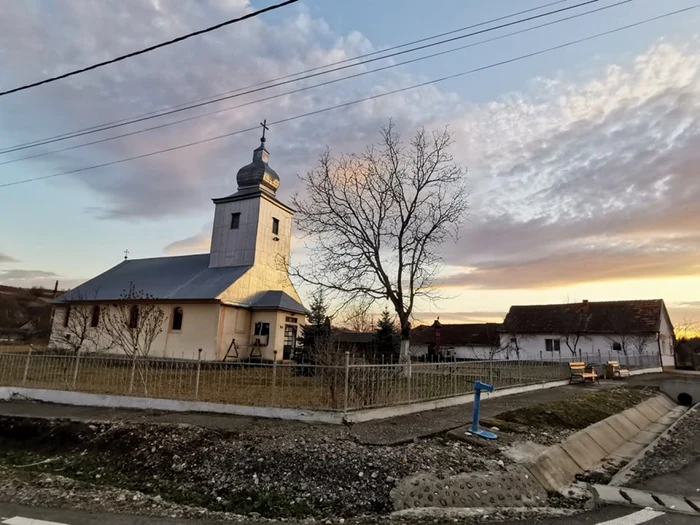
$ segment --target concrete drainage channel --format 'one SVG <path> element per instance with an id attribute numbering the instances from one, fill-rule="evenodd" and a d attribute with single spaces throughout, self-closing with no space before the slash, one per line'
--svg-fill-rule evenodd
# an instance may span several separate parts
<path id="1" fill-rule="evenodd" d="M 429 476 L 414 476 L 402 480 L 391 493 L 395 510 L 404 515 L 412 509 L 418 513 L 428 508 L 441 509 L 494 507 L 504 509 L 518 507 L 545 507 L 548 492 L 560 492 L 574 483 L 578 475 L 600 466 L 617 468 L 632 459 L 657 438 L 687 411 L 687 407 L 678 406 L 663 393 L 634 407 L 609 417 L 574 434 L 562 443 L 549 447 L 533 460 L 500 472 L 469 473 L 440 479 Z M 684 502 L 685 508 L 692 509 L 697 502 Z M 609 494 L 603 488 L 599 494 Z M 613 491 L 620 489 L 603 486 Z M 681 504 L 673 501 L 670 505 Z M 627 493 L 631 489 L 621 489 Z"/>

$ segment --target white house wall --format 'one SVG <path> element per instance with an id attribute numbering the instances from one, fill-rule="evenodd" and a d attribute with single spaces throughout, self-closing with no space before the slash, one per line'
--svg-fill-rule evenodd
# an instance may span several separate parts
<path id="1" fill-rule="evenodd" d="M 665 309 L 662 312 L 660 324 L 659 344 L 660 348 L 663 367 L 675 367 L 674 335 L 671 323 L 666 314 Z"/>
<path id="2" fill-rule="evenodd" d="M 566 334 L 517 334 L 517 340 L 521 359 L 536 360 L 563 360 L 570 361 L 574 356 L 571 349 L 566 345 Z M 580 337 L 576 345 L 577 351 L 590 358 L 601 357 L 603 361 L 614 359 L 622 353 L 612 349 L 613 340 L 620 340 L 614 335 L 608 335 L 592 334 Z M 650 337 L 649 342 L 644 351 L 644 355 L 658 355 L 658 347 L 655 335 Z M 545 339 L 558 339 L 560 343 L 560 352 L 547 352 Z M 512 334 L 501 334 L 501 343 L 503 347 L 507 346 L 513 336 Z M 628 355 L 634 353 L 637 349 L 629 348 Z M 515 355 L 514 350 L 510 353 L 512 359 Z M 572 348 L 574 341 L 570 341 Z M 514 349 L 513 343 L 509 346 Z"/>
<path id="3" fill-rule="evenodd" d="M 478 345 L 465 345 L 459 346 L 445 345 L 441 345 L 441 352 L 447 352 L 450 356 L 454 353 L 455 358 L 459 360 L 470 359 L 490 359 L 492 349 L 490 346 Z M 415 357 L 422 357 L 428 355 L 428 344 L 411 344 L 411 355 Z M 499 360 L 499 355 L 494 358 Z"/>

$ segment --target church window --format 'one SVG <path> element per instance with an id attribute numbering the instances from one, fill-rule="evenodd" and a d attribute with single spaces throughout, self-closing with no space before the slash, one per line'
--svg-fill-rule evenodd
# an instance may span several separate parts
<path id="1" fill-rule="evenodd" d="M 276 235 L 279 234 L 279 219 L 275 218 L 273 218 L 272 227 L 272 233 Z"/>
<path id="2" fill-rule="evenodd" d="M 63 326 L 66 327 L 68 326 L 70 317 L 71 309 L 70 305 L 68 305 L 65 310 L 65 313 L 63 321 Z"/>
<path id="3" fill-rule="evenodd" d="M 183 309 L 180 307 L 176 307 L 173 309 L 172 320 L 172 330 L 177 331 L 182 330 L 183 314 Z"/>
<path id="4" fill-rule="evenodd" d="M 260 336 L 265 336 L 269 335 L 269 331 L 270 323 L 257 322 L 256 324 L 255 322 L 255 334 L 253 335 Z"/>
<path id="5" fill-rule="evenodd" d="M 240 213 L 232 213 L 231 216 L 231 222 L 230 229 L 238 229 L 240 224 Z"/>
<path id="6" fill-rule="evenodd" d="M 139 313 L 139 309 L 137 305 L 132 305 L 130 310 L 129 323 L 129 328 L 133 329 L 137 328 L 138 324 Z"/>
<path id="7" fill-rule="evenodd" d="M 92 309 L 91 322 L 91 327 L 97 327 L 99 323 L 100 312 L 100 308 L 98 305 L 94 305 Z"/>

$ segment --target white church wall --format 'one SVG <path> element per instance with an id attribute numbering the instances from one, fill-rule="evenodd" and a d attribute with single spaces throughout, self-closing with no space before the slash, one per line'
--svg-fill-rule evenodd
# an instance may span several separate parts
<path id="1" fill-rule="evenodd" d="M 230 306 L 222 305 L 220 309 L 217 356 L 219 360 L 223 360 L 234 339 L 238 350 L 238 359 L 243 359 L 248 357 L 250 351 L 249 347 L 250 339 L 250 312 L 242 308 Z M 229 355 L 231 358 L 235 358 L 235 351 L 232 349 Z"/>
<path id="2" fill-rule="evenodd" d="M 259 226 L 255 248 L 256 250 L 255 261 L 256 265 L 260 265 L 267 269 L 287 272 L 287 265 L 290 254 L 290 246 L 292 226 L 292 214 L 285 209 L 267 199 L 260 199 Z M 273 233 L 273 219 L 279 219 L 278 234 Z"/>
<path id="3" fill-rule="evenodd" d="M 283 330 L 281 337 L 279 328 L 278 315 L 277 311 L 253 311 L 251 318 L 250 333 L 251 347 L 256 338 L 261 337 L 255 335 L 255 326 L 257 322 L 269 324 L 269 333 L 267 343 L 260 347 L 260 355 L 263 360 L 268 361 L 272 361 L 276 355 L 274 353 L 277 349 L 277 360 L 282 360 L 282 346 L 280 342 L 283 335 Z"/>
<path id="4" fill-rule="evenodd" d="M 253 198 L 238 201 L 216 204 L 212 235 L 210 267 L 232 266 L 248 266 L 254 264 L 259 215 L 261 199 Z M 240 213 L 239 227 L 231 230 L 231 217 L 232 213 Z"/>
<path id="5" fill-rule="evenodd" d="M 202 360 L 214 360 L 217 356 L 216 352 L 219 315 L 219 305 L 212 303 L 155 303 L 165 314 L 161 332 L 156 337 L 151 346 L 149 356 L 154 357 L 181 358 L 197 358 L 198 348 L 202 348 Z M 110 353 L 120 353 L 120 349 L 113 348 L 109 349 L 108 338 L 104 332 L 105 317 L 112 305 L 101 305 L 102 310 L 97 328 L 89 328 L 89 340 L 84 347 L 84 351 L 89 352 L 102 351 L 106 350 Z M 49 345 L 55 348 L 67 348 L 61 341 L 66 331 L 64 324 L 66 306 L 56 307 L 53 323 L 51 337 Z M 180 306 L 183 310 L 182 330 L 172 331 L 172 316 L 175 306 Z"/>

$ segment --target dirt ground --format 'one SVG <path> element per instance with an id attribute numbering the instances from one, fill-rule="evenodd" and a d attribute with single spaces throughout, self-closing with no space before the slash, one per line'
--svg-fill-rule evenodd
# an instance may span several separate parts
<path id="1" fill-rule="evenodd" d="M 88 507 L 91 500 L 99 510 L 142 512 L 185 515 L 198 512 L 288 519 L 340 517 L 379 516 L 392 511 L 388 494 L 400 478 L 424 471 L 443 477 L 460 473 L 495 470 L 512 462 L 496 447 L 455 439 L 438 426 L 429 433 L 419 425 L 413 439 L 395 444 L 373 444 L 362 441 L 354 427 L 306 424 L 244 418 L 235 425 L 199 426 L 194 419 L 187 423 L 139 415 L 129 412 L 130 417 L 109 416 L 100 421 L 95 408 L 89 418 L 75 420 L 51 405 L 0 403 L 0 485 L 0 500 L 62 506 L 75 504 L 65 499 L 65 493 Z M 505 425 L 499 432 L 502 446 L 525 440 L 544 442 L 558 437 L 551 431 L 553 420 L 560 432 L 572 432 L 583 423 L 560 417 L 571 402 L 590 419 L 607 417 L 606 413 L 593 409 L 601 405 L 621 410 L 654 393 L 648 389 L 602 387 L 595 390 L 552 389 L 546 401 L 540 391 L 529 399 L 510 399 L 487 410 Z M 392 421 L 375 422 L 375 436 L 384 436 Z M 435 414 L 414 414 L 414 420 L 429 419 Z"/>

